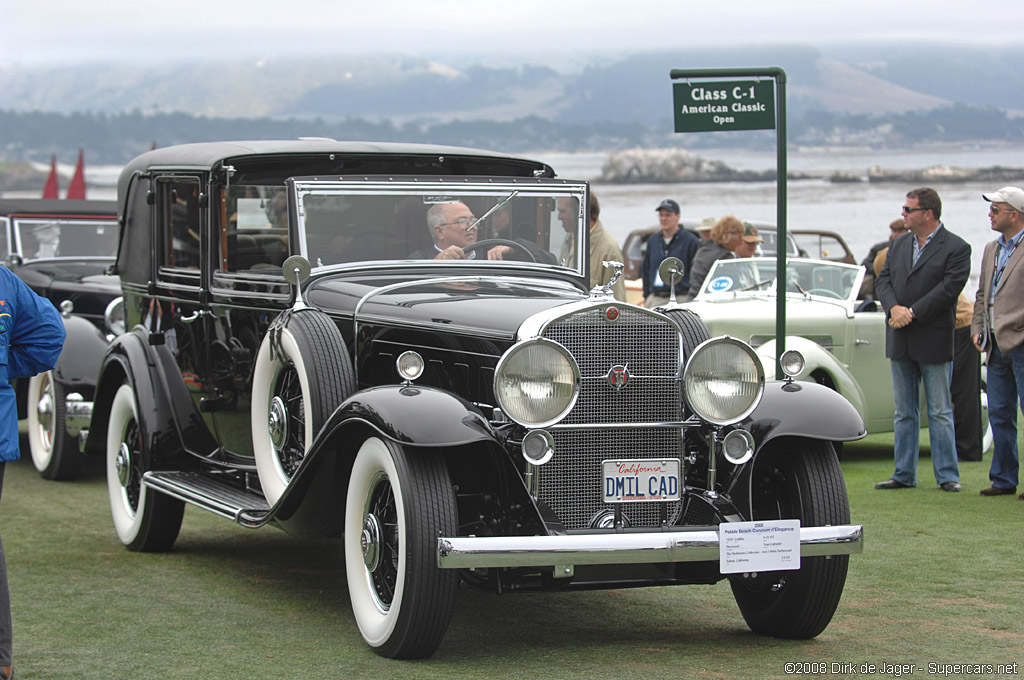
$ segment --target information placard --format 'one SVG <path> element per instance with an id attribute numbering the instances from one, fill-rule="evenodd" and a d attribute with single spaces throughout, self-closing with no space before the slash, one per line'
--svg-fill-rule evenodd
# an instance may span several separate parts
<path id="1" fill-rule="evenodd" d="M 783 520 L 725 523 L 719 524 L 720 556 L 720 574 L 787 570 L 796 570 L 800 568 L 800 520 Z"/>
<path id="2" fill-rule="evenodd" d="M 673 85 L 675 132 L 682 132 L 774 129 L 776 124 L 774 80 L 766 79 L 747 81 L 694 82 L 678 82 Z"/>

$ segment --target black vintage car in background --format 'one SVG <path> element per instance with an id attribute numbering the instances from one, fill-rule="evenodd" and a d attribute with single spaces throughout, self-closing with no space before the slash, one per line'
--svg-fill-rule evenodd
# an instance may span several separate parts
<path id="1" fill-rule="evenodd" d="M 91 200 L 1 199 L 0 204 L 0 253 L 5 265 L 17 274 L 34 292 L 50 300 L 62 313 L 67 333 L 64 349 L 55 369 L 16 384 L 19 418 L 28 418 L 28 439 L 33 465 L 46 479 L 72 479 L 78 476 L 81 460 L 80 437 L 88 427 L 95 380 L 109 339 L 125 330 L 120 317 L 120 283 L 105 270 L 114 263 L 117 245 L 116 202 Z"/>
<path id="2" fill-rule="evenodd" d="M 700 320 L 688 312 L 647 310 L 615 301 L 608 290 L 588 287 L 587 183 L 559 178 L 546 164 L 496 153 L 450 147 L 302 140 L 195 144 L 154 150 L 128 163 L 118 183 L 122 225 L 118 263 L 129 331 L 112 342 L 100 373 L 87 451 L 105 454 L 110 503 L 117 536 L 130 551 L 169 551 L 177 538 L 186 501 L 250 528 L 275 525 L 298 537 L 338 537 L 344 542 L 344 565 L 354 618 L 368 646 L 385 657 L 412 658 L 433 655 L 446 632 L 458 583 L 498 593 L 730 581 L 742 614 L 753 631 L 785 638 L 813 638 L 827 626 L 840 600 L 850 555 L 862 549 L 862 527 L 850 524 L 845 485 L 832 443 L 863 437 L 863 421 L 839 394 L 815 384 L 766 380 L 752 348 L 732 338 L 710 338 Z M 463 234 L 466 259 L 435 259 L 431 233 L 441 229 Z"/>

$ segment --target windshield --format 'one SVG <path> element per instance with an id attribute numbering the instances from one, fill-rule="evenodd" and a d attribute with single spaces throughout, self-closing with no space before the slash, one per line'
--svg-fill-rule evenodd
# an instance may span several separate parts
<path id="1" fill-rule="evenodd" d="M 38 218 L 20 218 L 15 221 L 16 250 L 24 260 L 63 258 L 81 259 L 88 258 L 113 259 L 116 255 L 118 233 L 116 220 L 97 220 Z"/>
<path id="2" fill-rule="evenodd" d="M 295 181 L 300 251 L 315 267 L 374 261 L 416 260 L 446 264 L 473 262 L 509 262 L 567 268 L 582 274 L 583 257 L 576 244 L 586 241 L 584 201 L 586 184 L 579 182 L 532 180 L 503 183 L 472 183 L 449 179 L 441 183 L 432 178 L 420 182 L 342 181 Z"/>
<path id="3" fill-rule="evenodd" d="M 795 259 L 787 261 L 787 292 L 836 300 L 855 301 L 864 272 L 863 267 L 819 260 Z M 776 294 L 776 258 L 736 258 L 717 261 L 705 280 L 697 299 L 719 298 L 723 296 Z"/>

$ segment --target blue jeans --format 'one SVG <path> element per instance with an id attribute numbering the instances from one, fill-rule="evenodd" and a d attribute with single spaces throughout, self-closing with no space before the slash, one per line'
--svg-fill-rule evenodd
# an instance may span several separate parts
<path id="1" fill-rule="evenodd" d="M 952 361 L 941 363 L 925 363 L 907 359 L 894 360 L 891 363 L 895 408 L 894 427 L 894 447 L 895 469 L 892 479 L 915 487 L 917 483 L 917 467 L 919 456 L 920 419 L 919 389 L 923 381 L 928 413 L 928 427 L 933 469 L 937 483 L 958 482 L 959 478 L 950 389 L 952 370 Z"/>
<path id="2" fill-rule="evenodd" d="M 992 343 L 988 360 L 987 383 L 989 418 L 993 434 L 994 450 L 989 476 L 993 486 L 1001 488 L 1015 488 L 1018 483 L 1019 464 L 1017 438 L 1017 421 L 1018 401 L 1024 408 L 1024 346 L 1020 346 L 1003 355 L 996 343 Z"/>

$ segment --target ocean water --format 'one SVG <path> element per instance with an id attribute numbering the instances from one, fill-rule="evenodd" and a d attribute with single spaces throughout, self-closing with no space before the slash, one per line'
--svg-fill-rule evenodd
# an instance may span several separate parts
<path id="1" fill-rule="evenodd" d="M 657 226 L 655 207 L 666 197 L 680 202 L 683 218 L 719 217 L 731 213 L 742 219 L 777 222 L 777 188 L 774 182 L 655 184 L 607 184 L 597 181 L 607 154 L 603 152 L 570 153 L 536 152 L 522 155 L 549 163 L 562 178 L 592 180 L 592 187 L 600 199 L 602 223 L 621 244 L 633 229 Z M 874 243 L 888 238 L 888 223 L 901 217 L 900 209 L 907 191 L 915 187 L 894 183 L 832 183 L 824 179 L 790 180 L 787 186 L 787 224 L 789 229 L 816 228 L 837 232 L 845 239 L 859 262 Z M 866 175 L 868 168 L 876 165 L 885 170 L 915 170 L 940 165 L 969 168 L 997 166 L 1024 168 L 1024 148 L 1008 146 L 903 150 L 883 150 L 827 147 L 791 150 L 786 158 L 789 172 L 825 177 L 837 171 Z M 984 183 L 933 183 L 943 201 L 943 224 L 972 244 L 972 276 L 966 290 L 973 299 L 983 245 L 994 238 L 987 215 L 988 205 L 980 194 L 1000 188 Z M 719 160 L 738 170 L 767 170 L 776 168 L 776 152 L 735 149 L 694 149 L 696 154 L 710 160 Z M 86 167 L 89 198 L 116 199 L 116 178 L 121 168 L 114 166 Z"/>
<path id="2" fill-rule="evenodd" d="M 729 213 L 748 220 L 777 221 L 777 185 L 773 182 L 650 184 L 606 184 L 598 182 L 605 153 L 552 154 L 531 155 L 552 165 L 560 177 L 592 180 L 592 188 L 600 199 L 602 224 L 622 243 L 632 229 L 658 226 L 655 208 L 665 197 L 678 201 L 683 218 L 720 217 Z M 823 229 L 839 233 L 848 244 L 859 262 L 875 243 L 889 237 L 888 223 L 901 217 L 900 210 L 907 191 L 915 187 L 896 183 L 831 183 L 825 179 L 789 180 L 786 218 L 789 229 Z M 1024 149 L 1001 147 L 994 149 L 963 149 L 896 151 L 879 151 L 863 149 L 818 149 L 790 151 L 787 161 L 789 171 L 826 177 L 836 170 L 866 175 L 868 168 L 875 165 L 887 170 L 910 170 L 942 165 L 971 168 L 996 166 L 1024 167 Z M 943 201 L 942 222 L 972 245 L 972 275 L 965 291 L 973 299 L 984 244 L 996 237 L 988 221 L 988 204 L 980 194 L 1000 188 L 986 183 L 932 183 Z M 721 160 L 737 170 L 763 170 L 776 168 L 775 152 L 712 149 L 694 152 L 710 160 Z"/>

